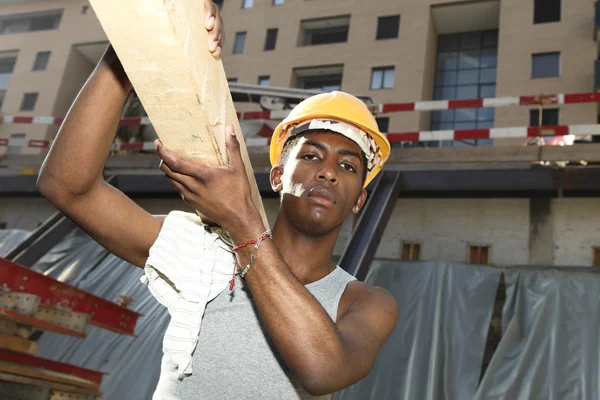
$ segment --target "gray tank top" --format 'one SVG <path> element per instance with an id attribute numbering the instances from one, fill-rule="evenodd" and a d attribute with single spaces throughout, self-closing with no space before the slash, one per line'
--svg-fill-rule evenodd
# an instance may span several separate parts
<path id="1" fill-rule="evenodd" d="M 237 276 L 234 291 L 225 290 L 207 305 L 201 328 L 198 344 L 193 355 L 193 374 L 180 381 L 176 369 L 163 357 L 160 377 L 153 400 L 179 400 L 198 399 L 202 400 L 241 399 L 264 400 L 331 399 L 334 395 L 320 396 L 311 396 L 298 383 L 282 360 L 262 327 L 249 290 Z M 338 306 L 347 284 L 356 279 L 338 266 L 334 271 L 323 278 L 304 287 L 318 300 L 335 323 L 337 318 Z"/>

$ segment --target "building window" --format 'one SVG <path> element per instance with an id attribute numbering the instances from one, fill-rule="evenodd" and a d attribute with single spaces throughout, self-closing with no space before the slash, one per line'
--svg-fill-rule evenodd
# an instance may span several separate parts
<path id="1" fill-rule="evenodd" d="M 301 21 L 300 26 L 300 45 L 306 46 L 347 42 L 350 22 L 350 16 L 339 16 L 337 17 L 333 17 L 305 20 Z"/>
<path id="2" fill-rule="evenodd" d="M 33 71 L 41 71 L 46 70 L 49 60 L 51 54 L 52 53 L 48 51 L 46 52 L 38 52 L 35 59 L 33 69 Z"/>
<path id="3" fill-rule="evenodd" d="M 0 34 L 20 33 L 58 29 L 62 15 L 63 10 L 53 10 L 44 12 L 13 15 L 9 15 L 0 17 Z"/>
<path id="4" fill-rule="evenodd" d="M 593 250 L 593 266 L 600 267 L 600 247 L 594 247 Z"/>
<path id="5" fill-rule="evenodd" d="M 295 79 L 295 87 L 303 89 L 318 90 L 326 92 L 337 90 L 341 90 L 343 75 L 343 65 L 332 65 L 328 66 L 308 67 L 299 68 L 295 68 L 293 75 Z"/>
<path id="6" fill-rule="evenodd" d="M 436 70 L 433 100 L 475 99 L 495 97 L 496 87 L 497 47 L 498 31 L 483 31 L 456 34 L 440 35 L 438 41 Z M 493 108 L 472 108 L 440 111 L 432 111 L 432 130 L 475 129 L 493 128 L 495 114 Z M 449 141 L 441 143 L 445 147 L 458 147 L 480 145 L 492 145 L 492 139 L 479 139 L 477 140 Z M 438 146 L 436 141 L 428 144 L 423 143 L 417 146 Z M 403 147 L 413 147 L 409 145 Z"/>
<path id="7" fill-rule="evenodd" d="M 213 0 L 214 3 L 218 6 L 219 10 L 221 10 L 223 5 L 224 0 Z"/>
<path id="8" fill-rule="evenodd" d="M 277 28 L 273 28 L 267 30 L 264 48 L 265 51 L 272 50 L 274 50 L 276 46 L 277 37 L 278 33 L 278 29 Z"/>
<path id="9" fill-rule="evenodd" d="M 2 107 L 4 99 L 6 94 L 6 90 L 0 90 L 0 111 L 2 111 Z"/>
<path id="10" fill-rule="evenodd" d="M 389 117 L 378 117 L 377 119 L 376 117 L 376 122 L 379 128 L 380 132 L 384 133 L 388 133 L 389 131 Z"/>
<path id="11" fill-rule="evenodd" d="M 469 253 L 468 254 L 468 264 L 490 264 L 491 260 L 491 246 L 484 246 L 470 245 L 468 249 Z"/>
<path id="12" fill-rule="evenodd" d="M 245 9 L 252 8 L 254 3 L 254 0 L 242 0 L 242 8 Z"/>
<path id="13" fill-rule="evenodd" d="M 20 111 L 34 111 L 38 96 L 38 93 L 25 93 L 23 97 L 22 102 L 20 107 Z"/>
<path id="14" fill-rule="evenodd" d="M 5 53 L 0 53 L 0 91 L 6 91 L 9 85 L 17 58 L 17 52 L 7 52 Z"/>
<path id="15" fill-rule="evenodd" d="M 274 6 L 279 5 L 283 5 L 285 1 L 286 0 L 273 0 L 273 4 Z"/>
<path id="16" fill-rule="evenodd" d="M 265 86 L 269 86 L 270 84 L 270 77 L 268 76 L 259 76 L 258 81 L 258 85 Z"/>
<path id="17" fill-rule="evenodd" d="M 399 34 L 400 15 L 396 15 L 394 16 L 389 16 L 379 17 L 377 27 L 376 40 L 389 39 L 397 38 Z"/>
<path id="18" fill-rule="evenodd" d="M 243 53 L 244 49 L 246 36 L 246 32 L 237 32 L 235 36 L 233 52 L 233 54 L 239 54 Z"/>
<path id="19" fill-rule="evenodd" d="M 373 68 L 372 71 L 370 88 L 371 90 L 386 89 L 390 89 L 394 87 L 394 83 L 395 67 L 383 67 L 381 68 Z"/>
<path id="20" fill-rule="evenodd" d="M 560 52 L 552 52 L 548 53 L 542 53 L 532 54 L 532 63 L 531 78 L 539 78 L 556 77 L 560 76 Z"/>
<path id="21" fill-rule="evenodd" d="M 0 222 L 0 230 L 6 230 L 7 228 L 7 222 L 2 222 L 4 221 Z"/>
<path id="22" fill-rule="evenodd" d="M 89 5 L 83 5 L 81 10 L 81 14 L 85 15 L 85 13 L 86 15 L 89 9 Z"/>
<path id="23" fill-rule="evenodd" d="M 561 0 L 534 0 L 534 24 L 553 22 L 557 22 L 561 20 Z"/>
<path id="24" fill-rule="evenodd" d="M 420 260 L 421 246 L 419 243 L 414 243 L 402 242 L 402 250 L 401 259 L 405 261 L 416 261 Z"/>
<path id="25" fill-rule="evenodd" d="M 18 154 L 22 151 L 20 150 L 27 145 L 27 142 L 25 133 L 19 133 L 15 134 L 11 134 L 10 137 L 7 149 L 7 153 L 14 154 Z"/>
<path id="26" fill-rule="evenodd" d="M 530 109 L 530 117 L 529 126 L 533 127 L 538 126 L 556 126 L 560 125 L 559 120 L 559 109 L 543 109 L 542 114 L 542 118 L 540 122 L 540 114 L 539 110 L 535 109 Z"/>
<path id="27" fill-rule="evenodd" d="M 236 83 L 238 82 L 238 78 L 227 78 L 227 82 L 230 83 Z"/>

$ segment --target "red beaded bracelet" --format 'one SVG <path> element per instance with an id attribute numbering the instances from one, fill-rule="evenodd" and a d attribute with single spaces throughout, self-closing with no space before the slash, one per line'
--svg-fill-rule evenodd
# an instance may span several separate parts
<path id="1" fill-rule="evenodd" d="M 272 238 L 271 230 L 267 230 L 260 235 L 258 239 L 245 243 L 239 245 L 232 248 L 232 251 L 235 252 L 250 245 L 255 244 L 255 248 L 249 263 L 241 274 L 242 278 L 243 278 L 253 264 L 257 254 L 260 243 L 267 238 Z M 229 283 L 229 291 L 233 290 L 235 283 L 235 273 L 237 266 L 237 261 L 234 256 L 234 267 L 232 275 L 232 278 Z"/>

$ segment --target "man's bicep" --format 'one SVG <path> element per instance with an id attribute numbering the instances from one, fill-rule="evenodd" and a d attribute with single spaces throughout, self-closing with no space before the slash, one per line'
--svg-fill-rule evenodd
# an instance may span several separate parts
<path id="1" fill-rule="evenodd" d="M 387 292 L 379 288 L 369 287 L 368 292 L 363 295 L 361 300 L 353 306 L 340 318 L 336 324 L 347 353 L 348 367 L 355 380 L 361 379 L 371 370 L 379 351 L 394 330 L 398 316 L 398 307 L 394 298 Z"/>
<path id="2" fill-rule="evenodd" d="M 84 195 L 80 196 L 66 204 L 59 206 L 62 212 L 96 241 L 112 253 L 136 266 L 143 267 L 148 256 L 148 252 L 158 236 L 165 216 L 154 216 L 146 211 L 117 189 L 104 182 L 97 185 Z"/>

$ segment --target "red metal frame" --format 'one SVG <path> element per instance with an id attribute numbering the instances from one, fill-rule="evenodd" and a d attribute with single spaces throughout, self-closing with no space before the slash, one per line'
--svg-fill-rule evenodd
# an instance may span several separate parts
<path id="1" fill-rule="evenodd" d="M 103 376 L 108 374 L 103 372 L 89 369 L 60 362 L 13 351 L 0 349 L 0 361 L 10 362 L 24 366 L 42 368 L 46 370 L 65 374 L 80 378 L 98 385 L 100 387 Z"/>
<path id="2" fill-rule="evenodd" d="M 90 324 L 118 333 L 130 335 L 134 334 L 135 327 L 138 317 L 142 315 L 104 299 L 86 292 L 74 286 L 61 282 L 8 260 L 0 258 L 0 285 L 6 284 L 12 292 L 29 293 L 41 296 L 40 304 L 54 307 L 59 306 L 77 312 L 85 313 L 90 315 Z"/>
<path id="3" fill-rule="evenodd" d="M 25 325 L 37 330 L 67 335 L 81 338 L 85 338 L 88 335 L 84 332 L 81 332 L 70 329 L 44 321 L 13 311 L 0 308 L 0 318 L 9 320 L 20 324 Z"/>

